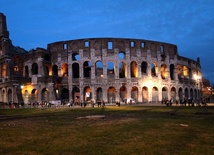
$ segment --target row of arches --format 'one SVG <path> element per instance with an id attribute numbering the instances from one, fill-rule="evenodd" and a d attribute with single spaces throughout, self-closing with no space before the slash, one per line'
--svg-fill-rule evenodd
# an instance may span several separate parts
<path id="1" fill-rule="evenodd" d="M 159 71 L 159 67 L 157 63 L 156 62 L 149 64 L 148 63 L 144 61 L 138 66 L 137 62 L 133 61 L 129 64 L 123 61 L 119 62 L 117 67 L 114 63 L 114 62 L 109 61 L 111 62 L 107 62 L 107 76 L 116 76 L 116 73 L 118 73 L 119 78 L 127 78 L 129 72 L 131 78 L 138 78 L 139 76 L 139 72 L 141 72 L 141 76 L 148 76 L 149 74 L 152 76 L 158 76 Z M 175 76 L 177 72 L 178 79 L 180 77 L 186 77 L 192 79 L 193 79 L 193 74 L 201 74 L 195 69 L 190 69 L 192 68 L 187 69 L 187 68 L 188 67 L 179 65 L 175 66 L 174 64 L 170 64 L 170 66 L 168 66 L 164 63 L 162 63 L 160 67 L 160 74 L 162 79 L 165 79 L 169 77 L 171 80 L 175 80 L 176 78 Z M 83 64 L 82 69 L 83 67 L 82 73 L 84 78 L 90 78 L 92 73 L 94 72 L 96 77 L 102 77 L 104 73 L 103 62 L 98 60 L 95 64 L 94 71 L 91 70 L 93 70 L 93 68 L 92 63 L 89 61 L 85 61 Z M 46 63 L 45 70 L 45 74 L 51 76 L 51 75 L 56 76 L 68 76 L 68 64 L 63 62 L 62 66 L 58 67 L 57 65 L 53 65 L 51 69 L 51 65 L 47 64 Z M 72 78 L 80 78 L 80 74 L 81 70 L 80 64 L 78 62 L 74 62 L 73 64 L 72 62 Z M 32 75 L 38 74 L 38 64 L 33 62 L 32 67 Z M 29 70 L 28 66 L 25 66 L 25 75 L 29 77 Z M 130 70 L 128 73 L 128 67 L 126 67 L 130 65 Z"/>
<path id="2" fill-rule="evenodd" d="M 151 90 L 147 87 L 146 86 L 141 88 L 141 91 L 138 87 L 134 86 L 129 89 L 125 86 L 122 86 L 118 89 L 113 86 L 109 86 L 107 90 L 101 87 L 96 88 L 94 92 L 93 92 L 91 87 L 87 86 L 80 90 L 79 87 L 74 87 L 70 93 L 68 89 L 66 88 L 61 89 L 59 93 L 58 90 L 54 90 L 58 95 L 58 100 L 63 100 L 61 101 L 68 100 L 66 101 L 71 100 L 74 102 L 88 101 L 92 99 L 97 100 L 104 100 L 109 103 L 114 103 L 122 99 L 132 98 L 137 102 L 157 102 L 162 100 L 163 99 L 170 99 L 172 98 L 173 100 L 187 98 L 197 99 L 201 97 L 201 96 L 200 92 L 196 89 L 190 88 L 191 89 L 185 88 L 186 89 L 180 88 L 177 91 L 175 87 L 172 87 L 170 90 L 166 87 L 162 87 L 160 90 L 159 88 L 154 86 Z M 30 93 L 26 89 L 24 92 L 23 97 L 24 103 L 43 101 L 47 101 L 47 102 L 51 100 L 49 97 L 50 92 L 49 92 L 48 88 L 43 88 L 40 93 L 37 89 L 33 89 Z M 9 99 L 12 95 L 12 91 L 8 89 L 8 97 Z M 38 94 L 41 93 L 41 95 Z"/>

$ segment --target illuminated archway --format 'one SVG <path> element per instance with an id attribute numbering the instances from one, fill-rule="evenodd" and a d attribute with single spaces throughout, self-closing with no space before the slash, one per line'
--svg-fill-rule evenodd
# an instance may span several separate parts
<path id="1" fill-rule="evenodd" d="M 90 101 L 92 99 L 92 95 L 91 88 L 87 86 L 87 87 L 84 88 L 84 101 Z"/>
<path id="2" fill-rule="evenodd" d="M 172 98 L 175 102 L 176 98 L 176 89 L 177 88 L 173 87 L 171 89 L 170 95 L 171 93 L 170 97 L 171 95 L 171 100 Z"/>
<path id="3" fill-rule="evenodd" d="M 167 99 L 168 99 L 168 91 L 166 87 L 163 87 L 162 90 L 162 100 Z"/>
<path id="4" fill-rule="evenodd" d="M 148 88 L 147 87 L 143 87 L 142 90 L 142 102 L 148 102 Z"/>
<path id="5" fill-rule="evenodd" d="M 167 75 L 167 68 L 166 64 L 162 64 L 161 67 L 161 75 L 162 79 L 166 79 Z"/>
<path id="6" fill-rule="evenodd" d="M 67 63 L 63 63 L 63 66 L 62 64 L 61 70 L 62 76 L 68 76 L 68 64 Z"/>
<path id="7" fill-rule="evenodd" d="M 132 61 L 131 64 L 130 69 L 131 77 L 137 78 L 138 76 L 138 67 L 136 62 L 134 61 Z"/>
<path id="8" fill-rule="evenodd" d="M 111 103 L 115 103 L 116 101 L 116 89 L 114 87 L 110 87 L 109 86 L 107 95 L 108 99 L 108 102 Z"/>
<path id="9" fill-rule="evenodd" d="M 123 102 L 124 99 L 127 99 L 127 88 L 125 86 L 121 86 L 123 87 L 120 87 L 120 98 Z"/>
<path id="10" fill-rule="evenodd" d="M 37 89 L 33 89 L 31 93 L 31 102 L 37 102 L 38 100 L 38 90 Z"/>
<path id="11" fill-rule="evenodd" d="M 132 86 L 131 93 L 131 98 L 133 98 L 137 104 L 138 100 L 138 89 L 135 85 L 133 88 Z"/>

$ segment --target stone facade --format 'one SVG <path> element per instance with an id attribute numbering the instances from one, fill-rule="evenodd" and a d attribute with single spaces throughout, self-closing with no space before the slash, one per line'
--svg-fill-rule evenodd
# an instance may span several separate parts
<path id="1" fill-rule="evenodd" d="M 195 61 L 179 55 L 177 50 L 177 46 L 172 44 L 154 41 L 139 39 L 117 38 L 89 38 L 57 42 L 48 44 L 46 49 L 39 48 L 27 52 L 20 48 L 15 48 L 9 39 L 9 34 L 6 28 L 6 19 L 4 15 L 0 13 L 1 19 L 1 27 L 0 31 L 1 35 L 0 46 L 1 55 L 0 60 L 1 71 L 0 94 L 0 101 L 5 102 L 25 102 L 23 103 L 44 101 L 48 102 L 57 100 L 66 101 L 81 102 L 92 100 L 104 100 L 105 102 L 112 103 L 129 98 L 133 98 L 137 102 L 158 102 L 165 98 L 170 99 L 197 98 L 201 98 L 202 94 L 202 78 L 200 62 L 199 58 Z M 6 44 L 4 40 L 6 37 Z"/>

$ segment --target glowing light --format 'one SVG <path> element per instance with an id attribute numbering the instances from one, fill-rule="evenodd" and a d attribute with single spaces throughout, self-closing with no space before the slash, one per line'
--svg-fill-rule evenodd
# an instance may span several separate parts
<path id="1" fill-rule="evenodd" d="M 196 74 L 194 74 L 194 78 L 195 80 L 199 80 L 200 78 L 201 77 Z"/>

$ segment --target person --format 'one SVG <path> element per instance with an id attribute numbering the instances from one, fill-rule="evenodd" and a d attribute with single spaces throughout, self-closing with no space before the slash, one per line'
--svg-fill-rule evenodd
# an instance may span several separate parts
<path id="1" fill-rule="evenodd" d="M 91 102 L 92 107 L 94 107 L 94 101 L 92 99 Z"/>
<path id="2" fill-rule="evenodd" d="M 170 106 L 172 106 L 173 101 L 172 97 L 169 102 Z"/>
<path id="3" fill-rule="evenodd" d="M 85 100 L 84 103 L 84 109 L 87 105 L 87 102 Z"/>
<path id="4" fill-rule="evenodd" d="M 103 99 L 102 101 L 103 107 L 105 107 L 105 103 Z"/>
<path id="5" fill-rule="evenodd" d="M 179 103 L 177 99 L 176 98 L 176 107 Z"/>

